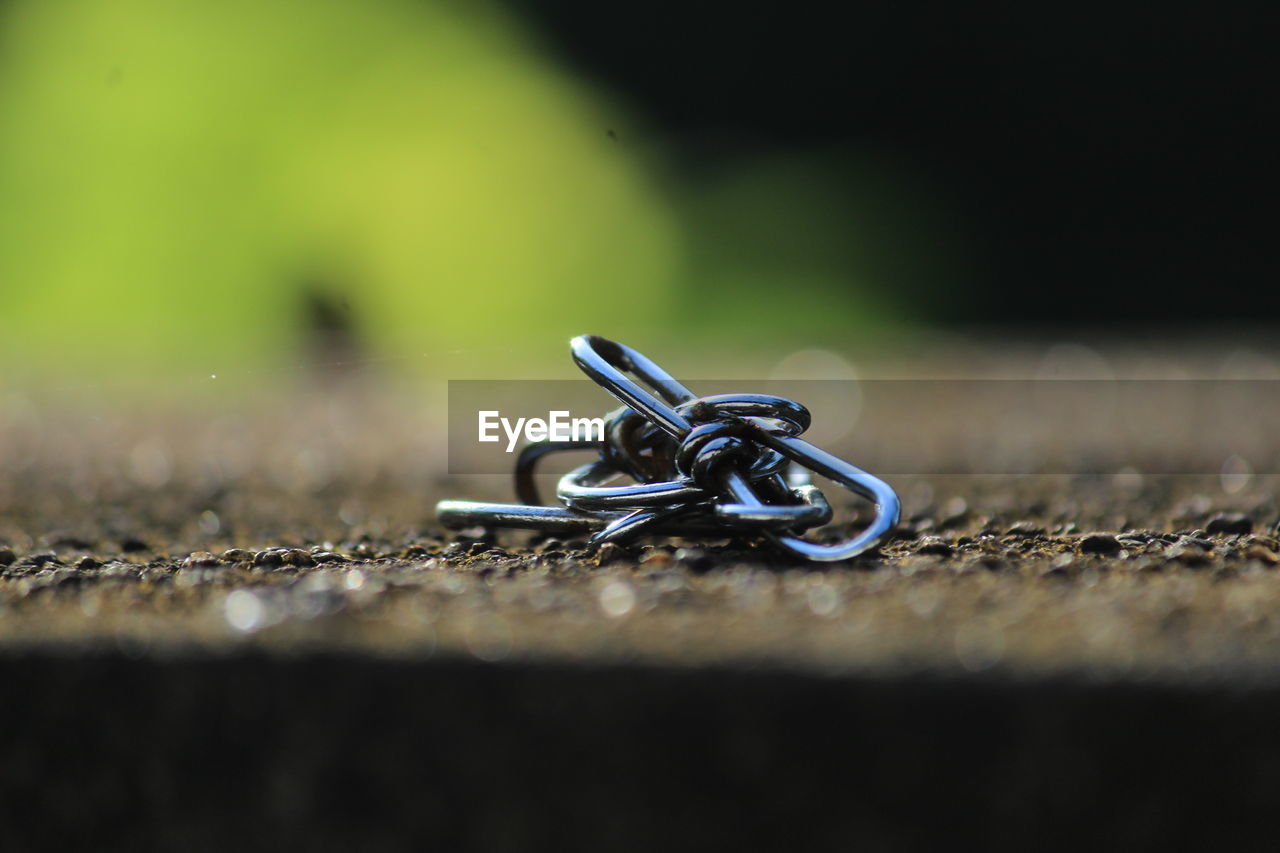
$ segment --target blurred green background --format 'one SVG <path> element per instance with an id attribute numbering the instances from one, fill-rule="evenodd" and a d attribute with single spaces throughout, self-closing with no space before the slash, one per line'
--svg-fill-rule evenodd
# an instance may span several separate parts
<path id="1" fill-rule="evenodd" d="M 674 167 L 671 146 L 642 113 L 558 61 L 521 20 L 503 5 L 422 0 L 240 0 L 212 3 L 153 0 L 11 0 L 0 6 L 0 382 L 54 383 L 66 378 L 152 377 L 286 368 L 308 361 L 367 361 L 409 374 L 450 370 L 439 354 L 461 349 L 511 365 L 511 352 L 528 346 L 562 359 L 567 337 L 589 330 L 643 345 L 684 336 L 744 343 L 766 329 L 772 341 L 850 341 L 914 325 L 921 292 L 942 300 L 964 255 L 948 223 L 946 206 L 912 170 L 873 150 L 825 149 L 729 154 L 700 170 Z"/>

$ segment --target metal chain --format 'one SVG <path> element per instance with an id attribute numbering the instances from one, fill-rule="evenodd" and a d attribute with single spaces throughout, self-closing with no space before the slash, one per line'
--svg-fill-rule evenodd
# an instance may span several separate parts
<path id="1" fill-rule="evenodd" d="M 533 442 L 518 455 L 515 474 L 518 505 L 445 500 L 437 504 L 437 518 L 446 528 L 513 527 L 570 535 L 590 534 L 589 544 L 626 543 L 644 535 L 740 537 L 764 538 L 786 553 L 816 562 L 848 559 L 875 547 L 897 524 L 900 508 L 896 493 L 883 481 L 801 438 L 811 421 L 807 408 L 787 398 L 758 394 L 736 394 L 699 397 L 636 350 L 598 336 L 579 336 L 571 342 L 572 355 L 580 369 L 625 405 L 607 416 L 603 441 Z M 809 481 L 813 472 L 874 503 L 875 516 L 859 534 L 837 542 L 819 543 L 800 535 L 830 522 L 833 512 L 823 493 Z M 595 449 L 600 457 L 563 475 L 557 488 L 558 506 L 543 505 L 533 480 L 537 463 L 552 452 Z"/>

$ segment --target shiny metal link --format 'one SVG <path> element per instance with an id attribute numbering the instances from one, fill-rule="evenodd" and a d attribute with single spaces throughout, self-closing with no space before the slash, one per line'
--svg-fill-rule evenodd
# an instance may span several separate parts
<path id="1" fill-rule="evenodd" d="M 437 517 L 447 528 L 512 527 L 573 535 L 589 534 L 591 544 L 626 543 L 642 535 L 761 537 L 785 553 L 812 561 L 839 561 L 856 556 L 878 545 L 896 526 L 900 510 L 897 494 L 883 481 L 799 437 L 812 422 L 808 409 L 793 400 L 759 393 L 699 397 L 636 350 L 597 336 L 580 336 L 571 342 L 572 357 L 585 373 L 624 405 L 607 416 L 603 441 L 537 442 L 524 447 L 516 461 L 516 490 L 520 505 L 443 500 L 437 507 Z M 831 522 L 833 512 L 824 494 L 809 481 L 811 472 L 830 480 L 873 503 L 875 516 L 861 532 L 836 542 L 815 542 L 800 535 Z M 543 506 L 535 482 L 536 465 L 544 456 L 561 451 L 593 451 L 597 458 L 570 471 L 557 484 L 558 506 Z"/>

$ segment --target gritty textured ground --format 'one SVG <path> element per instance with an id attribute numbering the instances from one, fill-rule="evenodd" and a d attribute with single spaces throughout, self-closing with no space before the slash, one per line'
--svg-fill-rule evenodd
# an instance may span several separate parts
<path id="1" fill-rule="evenodd" d="M 679 665 L 770 662 L 796 667 L 1038 671 L 1085 670 L 1120 677 L 1134 669 L 1172 675 L 1268 669 L 1280 660 L 1280 563 L 1274 483 L 1268 478 L 1100 476 L 898 478 L 906 510 L 896 536 L 877 553 L 835 566 L 798 564 L 750 543 L 656 541 L 590 555 L 576 541 L 540 540 L 526 533 L 447 535 L 433 524 L 430 507 L 441 497 L 506 498 L 505 479 L 450 480 L 412 421 L 368 402 L 347 406 L 328 400 L 233 417 L 169 416 L 160 432 L 131 415 L 47 424 L 39 412 L 9 426 L 6 476 L 0 484 L 0 643 L 13 648 L 49 642 L 106 644 L 140 652 L 171 647 L 354 648 L 407 656 L 462 655 L 488 661 L 509 659 L 634 660 Z M 832 492 L 834 505 L 855 525 L 858 506 Z"/>
<path id="2" fill-rule="evenodd" d="M 980 515 L 939 528 L 931 515 L 916 520 L 929 534 L 905 533 L 878 554 L 835 569 L 780 564 L 772 554 L 744 547 L 661 544 L 591 556 L 573 544 L 552 540 L 529 547 L 502 547 L 484 539 L 447 542 L 425 533 L 398 541 L 373 539 L 311 545 L 304 540 L 263 548 L 172 555 L 142 547 L 126 552 L 89 547 L 17 553 L 2 574 L 4 642 L 104 640 L 138 652 L 173 644 L 353 647 L 408 655 L 464 654 L 486 661 L 531 657 L 652 661 L 679 665 L 766 661 L 806 667 L 1089 669 L 1120 676 L 1131 670 L 1233 669 L 1275 664 L 1280 654 L 1280 585 L 1277 581 L 1277 540 L 1266 533 L 1242 533 L 1251 524 L 1235 514 L 1200 523 L 1139 525 L 1109 532 L 1064 532 L 1062 523 L 1027 513 L 1013 523 Z"/>
<path id="3" fill-rule="evenodd" d="M 897 534 L 877 552 L 837 565 L 798 564 L 751 543 L 653 540 L 591 554 L 578 542 L 475 530 L 447 535 L 434 524 L 431 508 L 439 498 L 509 499 L 507 479 L 447 477 L 434 414 L 377 395 L 347 391 L 259 400 L 250 405 L 140 410 L 108 400 L 77 407 L 9 395 L 0 414 L 0 715 L 0 845 L 6 849 L 474 849 L 479 850 L 936 849 L 962 841 L 981 849 L 1275 849 L 1269 819 L 1280 774 L 1280 517 L 1276 478 L 1227 463 L 1221 475 L 1155 476 L 1130 469 L 1054 476 L 891 476 L 905 507 Z M 828 490 L 843 525 L 856 525 L 863 508 Z"/>

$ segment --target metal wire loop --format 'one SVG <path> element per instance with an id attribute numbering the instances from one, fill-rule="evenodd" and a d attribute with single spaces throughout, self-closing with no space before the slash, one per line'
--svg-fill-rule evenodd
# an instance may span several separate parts
<path id="1" fill-rule="evenodd" d="M 598 441 L 536 442 L 523 447 L 514 467 L 518 505 L 444 500 L 437 505 L 437 517 L 447 527 L 515 527 L 570 534 L 590 534 L 592 544 L 627 543 L 642 535 L 761 537 L 787 554 L 813 561 L 843 561 L 877 546 L 896 526 L 900 510 L 897 494 L 885 482 L 801 438 L 812 422 L 808 409 L 793 400 L 764 394 L 696 395 L 639 352 L 609 339 L 582 335 L 571 342 L 572 357 L 582 370 L 624 405 L 606 416 L 603 438 Z M 831 522 L 833 511 L 825 496 L 810 480 L 811 473 L 819 475 L 874 503 L 874 517 L 861 532 L 832 543 L 801 538 L 803 533 Z M 591 450 L 597 458 L 566 473 L 556 485 L 560 506 L 543 506 L 534 480 L 537 463 L 550 453 Z"/>

